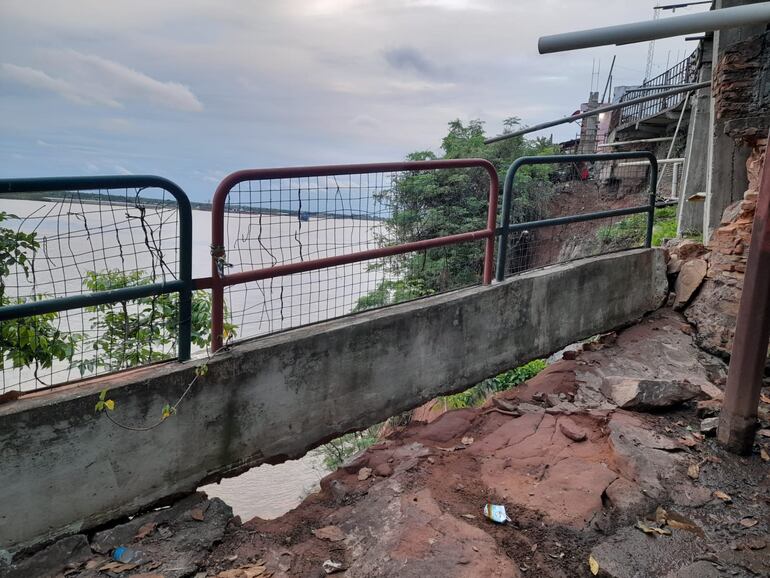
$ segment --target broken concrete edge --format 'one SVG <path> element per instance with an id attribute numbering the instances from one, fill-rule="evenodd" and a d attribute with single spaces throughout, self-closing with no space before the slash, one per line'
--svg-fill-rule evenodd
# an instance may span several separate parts
<path id="1" fill-rule="evenodd" d="M 0 408 L 0 441 L 4 450 L 4 467 L 0 473 L 0 501 L 9 506 L 0 518 L 16 522 L 0 524 L 0 545 L 8 552 L 16 552 L 147 509 L 171 496 L 195 491 L 201 484 L 232 476 L 259 464 L 294 458 L 343 433 L 364 428 L 441 395 L 462 391 L 487 377 L 558 350 L 574 342 L 630 323 L 664 303 L 668 288 L 663 249 L 642 249 L 590 258 L 523 274 L 491 286 L 465 289 L 240 343 L 215 358 L 182 364 L 167 363 L 22 398 Z M 179 396 L 202 363 L 208 363 L 208 375 L 190 391 L 178 413 L 150 432 L 122 431 L 93 411 L 99 391 L 107 387 L 117 406 L 112 416 L 124 424 L 141 425 L 154 420 L 165 403 Z M 52 479 L 59 487 L 82 488 L 67 500 L 56 500 Z"/>

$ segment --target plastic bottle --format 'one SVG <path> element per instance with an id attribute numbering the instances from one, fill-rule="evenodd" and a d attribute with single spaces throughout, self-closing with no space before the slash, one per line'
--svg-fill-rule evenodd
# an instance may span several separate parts
<path id="1" fill-rule="evenodd" d="M 114 549 L 112 553 L 113 559 L 119 562 L 127 564 L 129 563 L 138 564 L 142 563 L 145 557 L 143 552 L 121 546 Z"/>

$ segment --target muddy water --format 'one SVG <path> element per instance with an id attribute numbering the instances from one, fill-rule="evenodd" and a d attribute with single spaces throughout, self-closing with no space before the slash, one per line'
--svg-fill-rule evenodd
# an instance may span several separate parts
<path id="1" fill-rule="evenodd" d="M 235 515 L 239 515 L 243 521 L 256 517 L 267 519 L 279 517 L 295 507 L 308 495 L 319 489 L 319 481 L 328 472 L 324 466 L 322 458 L 315 453 L 311 453 L 298 460 L 293 460 L 275 466 L 266 464 L 253 469 L 237 477 L 223 480 L 218 484 L 208 485 L 200 488 L 211 497 L 219 497 L 232 507 Z"/>

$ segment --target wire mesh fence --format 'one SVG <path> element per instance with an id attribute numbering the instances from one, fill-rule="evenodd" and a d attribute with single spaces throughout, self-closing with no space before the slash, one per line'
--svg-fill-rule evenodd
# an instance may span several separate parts
<path id="1" fill-rule="evenodd" d="M 180 215 L 175 198 L 167 190 L 151 187 L 108 189 L 51 191 L 36 193 L 3 193 L 0 228 L 4 264 L 0 281 L 1 306 L 8 306 L 66 298 L 178 280 L 180 268 Z M 176 356 L 179 315 L 179 296 L 174 292 L 11 319 L 2 321 L 0 337 L 0 394 L 12 390 L 30 390 L 51 386 L 79 378 L 102 374 Z M 199 301 L 211 299 L 202 294 Z"/>
<path id="2" fill-rule="evenodd" d="M 647 236 L 647 213 L 598 217 L 589 220 L 538 226 L 535 222 L 563 217 L 567 218 L 604 211 L 614 211 L 649 205 L 651 170 L 649 161 L 616 159 L 609 160 L 573 161 L 564 155 L 558 163 L 521 167 L 512 183 L 509 219 L 514 228 L 507 236 L 503 262 L 497 261 L 505 277 L 529 270 L 622 250 L 643 247 Z M 531 227 L 515 227 L 524 223 L 532 223 Z"/>
<path id="3" fill-rule="evenodd" d="M 213 249 L 222 253 L 221 274 L 225 276 L 336 257 L 483 229 L 487 226 L 491 179 L 483 168 L 412 169 L 242 180 L 229 189 L 223 206 L 223 245 Z M 340 264 L 332 262 L 321 268 L 225 286 L 224 299 L 226 313 L 225 334 L 234 333 L 240 338 L 271 333 L 482 282 L 484 262 L 484 241 L 474 241 L 451 246 L 437 247 L 386 257 L 369 257 L 359 262 Z"/>

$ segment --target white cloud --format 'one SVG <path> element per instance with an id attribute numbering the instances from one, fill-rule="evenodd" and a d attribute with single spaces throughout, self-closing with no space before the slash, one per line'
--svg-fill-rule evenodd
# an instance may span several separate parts
<path id="1" fill-rule="evenodd" d="M 61 78 L 55 78 L 40 70 L 24 66 L 19 66 L 9 63 L 2 63 L 0 67 L 5 77 L 20 84 L 31 88 L 55 93 L 75 103 L 83 105 L 96 104 L 116 108 L 122 108 L 121 104 L 113 99 L 88 93 L 83 86 L 78 86 Z"/>
<path id="2" fill-rule="evenodd" d="M 143 99 L 166 107 L 184 111 L 197 112 L 203 110 L 203 105 L 187 86 L 173 81 L 159 81 L 143 73 L 123 65 L 117 62 L 93 55 L 70 51 L 71 58 L 89 68 L 93 84 L 99 84 L 107 91 L 116 92 L 118 97 Z"/>
<path id="3" fill-rule="evenodd" d="M 3 63 L 0 68 L 6 78 L 26 87 L 54 93 L 72 102 L 83 105 L 98 105 L 113 108 L 123 108 L 126 101 L 144 101 L 168 108 L 191 112 L 203 111 L 203 105 L 187 86 L 171 81 L 159 81 L 143 73 L 111 60 L 94 55 L 84 54 L 74 51 L 68 51 L 53 60 L 61 62 L 57 69 L 69 78 L 54 77 L 42 70 L 26 66 L 21 66 L 11 63 Z"/>

